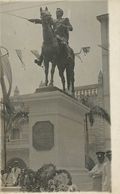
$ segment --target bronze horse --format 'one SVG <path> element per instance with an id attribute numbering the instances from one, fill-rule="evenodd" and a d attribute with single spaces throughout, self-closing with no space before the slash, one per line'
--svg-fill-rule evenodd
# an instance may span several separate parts
<path id="1" fill-rule="evenodd" d="M 52 65 L 51 72 L 51 76 L 50 85 L 53 85 L 53 78 L 55 70 L 56 65 L 57 65 L 59 73 L 60 78 L 61 78 L 63 89 L 64 92 L 65 90 L 65 82 L 64 71 L 66 70 L 67 88 L 69 92 L 73 95 L 74 95 L 74 71 L 75 57 L 74 53 L 72 49 L 70 49 L 71 55 L 71 60 L 69 61 L 64 51 L 64 46 L 60 45 L 54 32 L 52 26 L 52 21 L 53 21 L 50 13 L 47 8 L 44 10 L 43 11 L 41 7 L 40 9 L 41 19 L 42 23 L 43 35 L 43 40 L 42 51 L 44 60 L 45 72 L 45 81 L 46 87 L 48 84 L 48 80 L 49 64 L 51 61 Z"/>

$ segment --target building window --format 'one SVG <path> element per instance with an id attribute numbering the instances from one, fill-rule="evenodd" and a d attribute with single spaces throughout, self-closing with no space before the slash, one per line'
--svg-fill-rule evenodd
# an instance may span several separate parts
<path id="1" fill-rule="evenodd" d="M 19 128 L 13 128 L 11 132 L 11 138 L 12 140 L 19 139 L 20 139 L 20 132 Z"/>

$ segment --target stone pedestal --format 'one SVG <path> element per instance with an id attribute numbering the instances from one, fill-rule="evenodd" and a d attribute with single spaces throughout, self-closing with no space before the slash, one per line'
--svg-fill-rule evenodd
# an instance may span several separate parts
<path id="1" fill-rule="evenodd" d="M 29 123 L 30 137 L 29 135 L 30 140 L 30 144 L 29 149 L 30 156 L 29 160 L 30 168 L 36 170 L 44 164 L 48 163 L 52 163 L 56 165 L 57 169 L 65 169 L 69 171 L 72 175 L 73 183 L 77 184 L 81 190 L 91 190 L 91 180 L 85 167 L 85 147 L 84 124 L 84 116 L 86 111 L 88 111 L 86 107 L 80 103 L 75 99 L 55 88 L 51 90 L 49 88 L 44 90 L 44 89 L 37 91 L 37 93 L 30 95 L 26 100 L 27 103 L 29 103 L 30 112 Z"/>

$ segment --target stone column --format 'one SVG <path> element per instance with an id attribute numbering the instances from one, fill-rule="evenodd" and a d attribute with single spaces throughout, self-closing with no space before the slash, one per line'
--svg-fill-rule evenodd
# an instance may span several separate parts
<path id="1" fill-rule="evenodd" d="M 103 92 L 104 104 L 104 108 L 108 113 L 109 115 L 110 113 L 110 87 L 109 83 L 110 85 L 109 75 L 110 71 L 109 73 L 109 19 L 108 14 L 104 14 L 104 15 L 97 16 L 98 21 L 101 23 L 101 41 L 102 57 L 102 62 L 103 78 Z M 109 124 L 106 123 L 105 125 L 105 129 L 106 145 L 106 149 L 110 149 L 110 143 L 111 139 L 110 128 Z"/>

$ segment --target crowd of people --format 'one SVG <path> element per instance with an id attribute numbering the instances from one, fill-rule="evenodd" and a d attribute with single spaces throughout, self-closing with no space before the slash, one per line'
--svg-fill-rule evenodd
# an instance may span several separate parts
<path id="1" fill-rule="evenodd" d="M 2 183 L 2 185 L 7 187 L 8 186 L 19 186 L 21 191 L 36 192 L 48 192 L 67 191 L 78 191 L 77 186 L 72 184 L 72 178 L 70 174 L 67 170 L 62 169 L 58 170 L 56 169 L 55 165 L 51 164 L 46 164 L 44 165 L 36 171 L 32 171 L 34 170 L 28 168 L 24 169 L 20 169 L 17 162 L 16 161 L 13 168 L 12 168 L 9 166 L 6 171 L 7 172 L 1 171 Z"/>
<path id="2" fill-rule="evenodd" d="M 111 151 L 109 150 L 106 152 L 102 152 L 100 151 L 96 153 L 98 162 L 97 163 L 89 173 L 89 174 L 93 179 L 93 189 L 94 191 L 98 191 L 111 192 L 111 157 L 112 159 Z"/>

